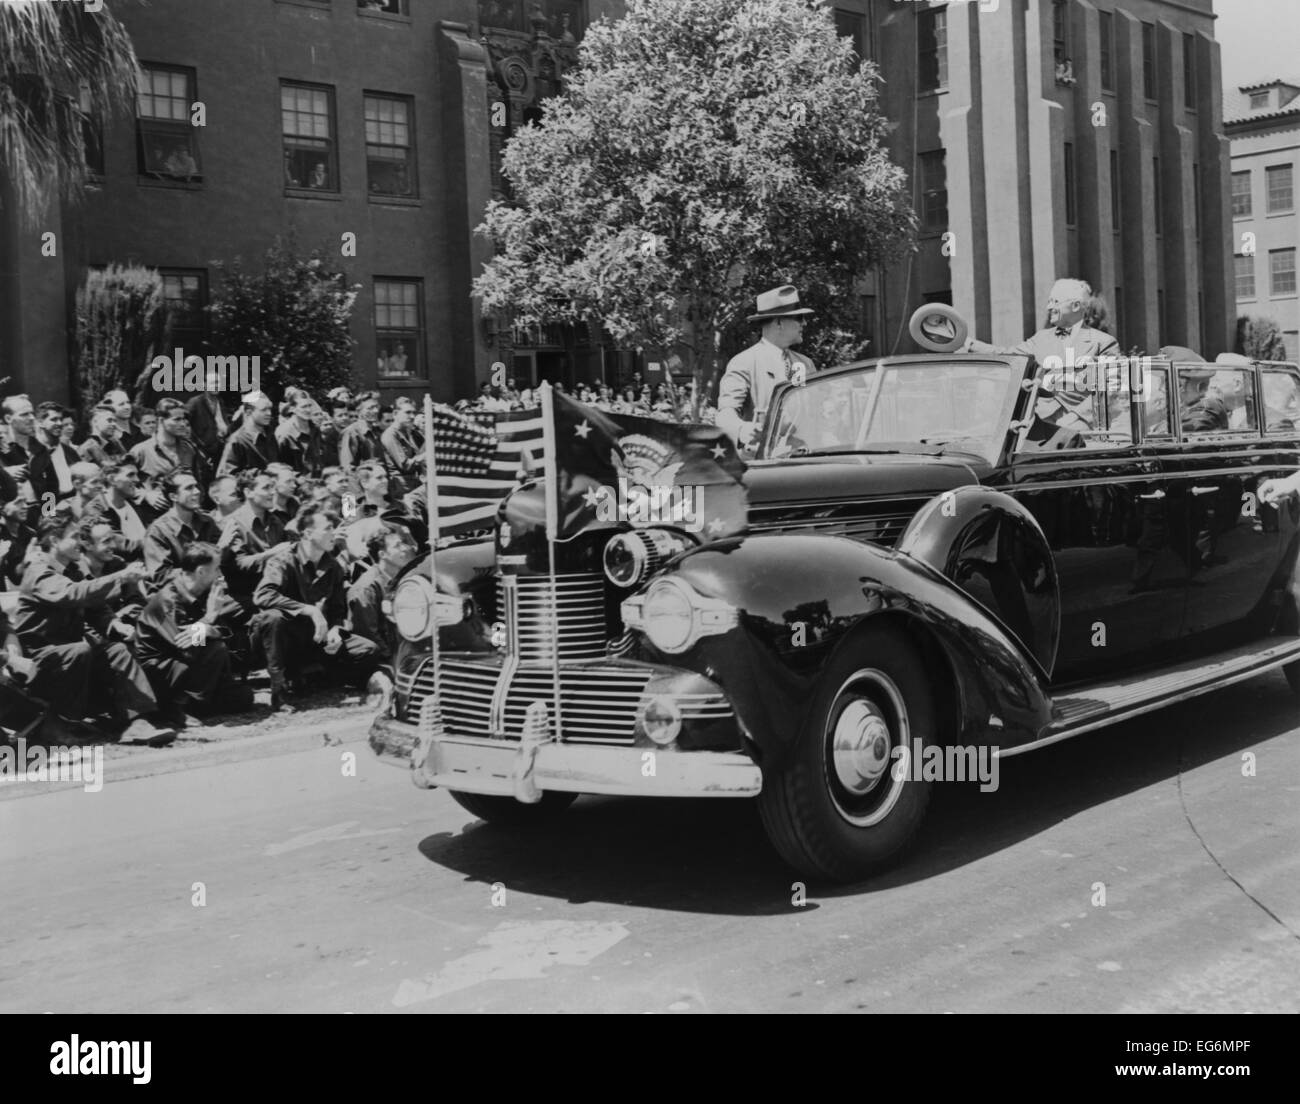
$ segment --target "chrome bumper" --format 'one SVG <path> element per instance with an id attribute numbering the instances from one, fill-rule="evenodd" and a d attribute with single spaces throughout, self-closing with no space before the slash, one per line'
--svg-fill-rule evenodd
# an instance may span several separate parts
<path id="1" fill-rule="evenodd" d="M 761 769 L 747 755 L 737 752 L 659 750 L 641 747 L 611 747 L 533 740 L 509 741 L 449 734 L 436 725 L 422 742 L 419 726 L 381 714 L 372 724 L 368 743 L 383 762 L 412 770 L 413 782 L 422 787 L 442 787 L 463 792 L 514 797 L 526 802 L 534 801 L 546 790 L 594 794 L 658 797 L 753 797 L 761 791 Z"/>

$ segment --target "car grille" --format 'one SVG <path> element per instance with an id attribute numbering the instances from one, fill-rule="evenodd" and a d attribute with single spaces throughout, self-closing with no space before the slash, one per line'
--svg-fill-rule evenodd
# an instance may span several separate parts
<path id="1" fill-rule="evenodd" d="M 551 669 L 531 669 L 491 660 L 445 657 L 442 661 L 442 719 L 449 730 L 458 734 L 520 740 L 527 708 L 535 701 L 543 702 L 554 726 L 554 698 Z M 637 716 L 655 669 L 640 664 L 609 662 L 571 665 L 560 669 L 560 702 L 563 738 L 566 742 L 625 745 L 634 743 Z M 732 719 L 734 715 L 729 702 L 718 692 L 675 697 L 685 721 L 706 722 Z M 405 719 L 414 720 L 433 687 L 432 661 L 426 659 L 412 672 L 398 676 L 397 692 L 407 696 Z M 502 678 L 509 679 L 502 703 L 503 733 L 492 731 L 493 702 Z"/>
<path id="2" fill-rule="evenodd" d="M 770 507 L 763 509 L 751 509 L 749 531 L 758 534 L 789 533 L 813 531 L 833 535 L 838 535 L 891 547 L 895 545 L 914 516 L 928 500 L 919 498 L 847 503 L 842 505 L 821 505 L 814 507 Z"/>
<path id="3" fill-rule="evenodd" d="M 507 649 L 523 666 L 540 665 L 549 667 L 553 659 L 553 648 L 562 662 L 596 659 L 605 656 L 608 637 L 605 620 L 604 579 L 598 574 L 581 573 L 556 575 L 553 611 L 550 576 L 500 576 L 498 610 L 503 611 L 507 630 Z M 557 618 L 559 631 L 557 635 L 553 623 Z"/>

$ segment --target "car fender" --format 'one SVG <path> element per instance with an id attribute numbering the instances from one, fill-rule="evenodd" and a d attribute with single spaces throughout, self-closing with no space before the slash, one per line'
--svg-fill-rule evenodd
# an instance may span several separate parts
<path id="1" fill-rule="evenodd" d="M 661 658 L 695 667 L 724 687 L 740 722 L 764 766 L 779 764 L 796 742 L 822 672 L 838 648 L 853 646 L 853 633 L 876 618 L 890 618 L 934 643 L 948 670 L 931 675 L 950 681 L 958 715 L 951 739 L 967 743 L 995 741 L 1008 746 L 1035 738 L 1051 717 L 1044 672 L 992 615 L 929 565 L 878 546 L 832 535 L 785 534 L 734 538 L 686 553 L 671 569 L 704 596 L 724 600 L 739 612 L 737 625 L 722 635 L 704 637 L 685 656 Z"/>
<path id="2" fill-rule="evenodd" d="M 1061 620 L 1059 582 L 1051 547 L 1036 519 L 1020 502 L 1000 491 L 977 485 L 956 488 L 938 495 L 917 512 L 895 546 L 898 552 L 939 572 L 991 613 L 1036 661 L 1046 675 L 1053 670 L 1059 642 Z"/>

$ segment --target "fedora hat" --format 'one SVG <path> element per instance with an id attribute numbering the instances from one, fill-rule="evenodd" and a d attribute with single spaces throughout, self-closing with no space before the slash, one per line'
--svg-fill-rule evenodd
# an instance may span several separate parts
<path id="1" fill-rule="evenodd" d="M 797 289 L 792 285 L 784 285 L 759 294 L 756 299 L 756 313 L 750 315 L 747 319 L 750 323 L 779 318 L 809 315 L 815 313 L 811 308 L 801 307 Z"/>
<path id="2" fill-rule="evenodd" d="M 1251 367 L 1253 363 L 1249 358 L 1243 355 L 1234 353 L 1225 352 L 1218 354 L 1214 363 L 1225 366 Z"/>

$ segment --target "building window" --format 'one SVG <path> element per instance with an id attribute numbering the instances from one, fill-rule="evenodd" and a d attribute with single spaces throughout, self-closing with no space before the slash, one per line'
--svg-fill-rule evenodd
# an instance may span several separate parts
<path id="1" fill-rule="evenodd" d="M 1054 54 L 1055 61 L 1059 64 L 1064 62 L 1069 55 L 1067 32 L 1068 26 L 1068 14 L 1066 0 L 1053 0 L 1053 20 Z"/>
<path id="2" fill-rule="evenodd" d="M 1160 169 L 1160 159 L 1156 156 L 1153 160 L 1153 217 L 1155 234 L 1158 238 L 1163 232 L 1163 210 L 1162 183 Z"/>
<path id="3" fill-rule="evenodd" d="M 1256 295 L 1254 256 L 1240 255 L 1234 255 L 1234 262 L 1236 294 L 1238 299 L 1253 299 Z"/>
<path id="4" fill-rule="evenodd" d="M 281 82 L 281 109 L 283 144 L 284 182 L 286 187 L 331 192 L 339 191 L 333 120 L 333 89 Z"/>
<path id="5" fill-rule="evenodd" d="M 1192 177 L 1194 196 L 1194 237 L 1199 240 L 1201 233 L 1201 213 L 1202 179 L 1199 163 L 1193 163 L 1192 170 Z"/>
<path id="6" fill-rule="evenodd" d="M 412 197 L 416 194 L 415 161 L 413 146 L 412 103 L 406 98 L 367 94 L 364 98 L 364 114 L 369 192 L 373 195 Z"/>
<path id="7" fill-rule="evenodd" d="M 1184 101 L 1186 109 L 1195 110 L 1197 89 L 1196 80 L 1196 58 L 1195 51 L 1196 47 L 1195 36 L 1189 33 L 1182 34 L 1183 46 Z"/>
<path id="8" fill-rule="evenodd" d="M 196 97 L 194 70 L 142 63 L 137 89 L 138 168 L 141 174 L 157 179 L 196 182 L 202 179 L 196 129 L 191 124 L 191 109 Z"/>
<path id="9" fill-rule="evenodd" d="M 1297 291 L 1296 272 L 1296 248 L 1273 250 L 1269 253 L 1270 266 L 1270 296 L 1295 295 Z"/>
<path id="10" fill-rule="evenodd" d="M 849 38 L 859 59 L 870 58 L 869 47 L 866 34 L 867 21 L 865 16 L 861 13 L 839 9 L 835 9 L 833 14 L 836 29 L 839 36 Z"/>
<path id="11" fill-rule="evenodd" d="M 1232 213 L 1234 217 L 1249 217 L 1252 213 L 1251 182 L 1251 171 L 1232 172 Z"/>
<path id="12" fill-rule="evenodd" d="M 1292 211 L 1294 207 L 1293 188 L 1293 169 L 1291 165 L 1267 166 L 1266 171 L 1267 212 L 1271 214 Z"/>
<path id="13" fill-rule="evenodd" d="M 1254 92 L 1249 94 L 1249 108 L 1252 110 L 1260 110 L 1269 107 L 1269 91 L 1262 91 L 1260 92 Z"/>
<path id="14" fill-rule="evenodd" d="M 206 345 L 205 309 L 207 302 L 207 275 L 204 269 L 173 269 L 163 268 L 158 271 L 162 279 L 164 300 L 169 313 L 170 339 L 172 346 L 191 352 L 197 352 Z"/>
<path id="15" fill-rule="evenodd" d="M 921 192 L 922 230 L 933 232 L 946 230 L 948 223 L 948 196 L 946 184 L 946 153 L 943 149 L 919 154 Z"/>
<path id="16" fill-rule="evenodd" d="M 95 105 L 89 86 L 83 84 L 80 89 L 79 104 L 83 158 L 86 170 L 91 178 L 102 178 L 105 173 L 102 114 Z"/>
<path id="17" fill-rule="evenodd" d="M 376 278 L 375 283 L 375 323 L 378 358 L 378 375 L 379 379 L 422 379 L 426 377 L 423 361 L 424 338 L 421 318 L 422 282 L 418 280 L 388 279 Z"/>
<path id="18" fill-rule="evenodd" d="M 1114 91 L 1113 48 L 1113 13 L 1103 11 L 1099 13 L 1099 25 L 1100 37 L 1099 46 L 1100 68 L 1100 83 L 1103 90 L 1108 91 Z"/>
<path id="19" fill-rule="evenodd" d="M 478 0 L 477 7 L 481 26 L 547 35 L 561 43 L 568 44 L 581 40 L 585 27 L 585 0 Z"/>
<path id="20" fill-rule="evenodd" d="M 389 14 L 409 16 L 409 0 L 357 0 L 357 5 L 360 10 L 384 12 Z"/>
<path id="21" fill-rule="evenodd" d="M 932 10 L 918 11 L 917 16 L 918 69 L 919 90 L 923 92 L 945 89 L 948 81 L 946 10 L 941 8 Z"/>
<path id="22" fill-rule="evenodd" d="M 1066 224 L 1071 227 L 1077 224 L 1077 203 L 1074 150 L 1073 144 L 1066 142 L 1064 146 L 1064 183 Z"/>
<path id="23" fill-rule="evenodd" d="M 1120 232 L 1122 219 L 1121 187 L 1118 150 L 1112 149 L 1109 153 L 1110 187 L 1110 201 L 1112 221 L 1112 230 L 1115 235 Z"/>
<path id="24" fill-rule="evenodd" d="M 1149 100 L 1155 100 L 1157 94 L 1156 51 L 1155 28 L 1154 24 L 1143 22 L 1142 27 L 1143 85 L 1145 98 Z"/>

